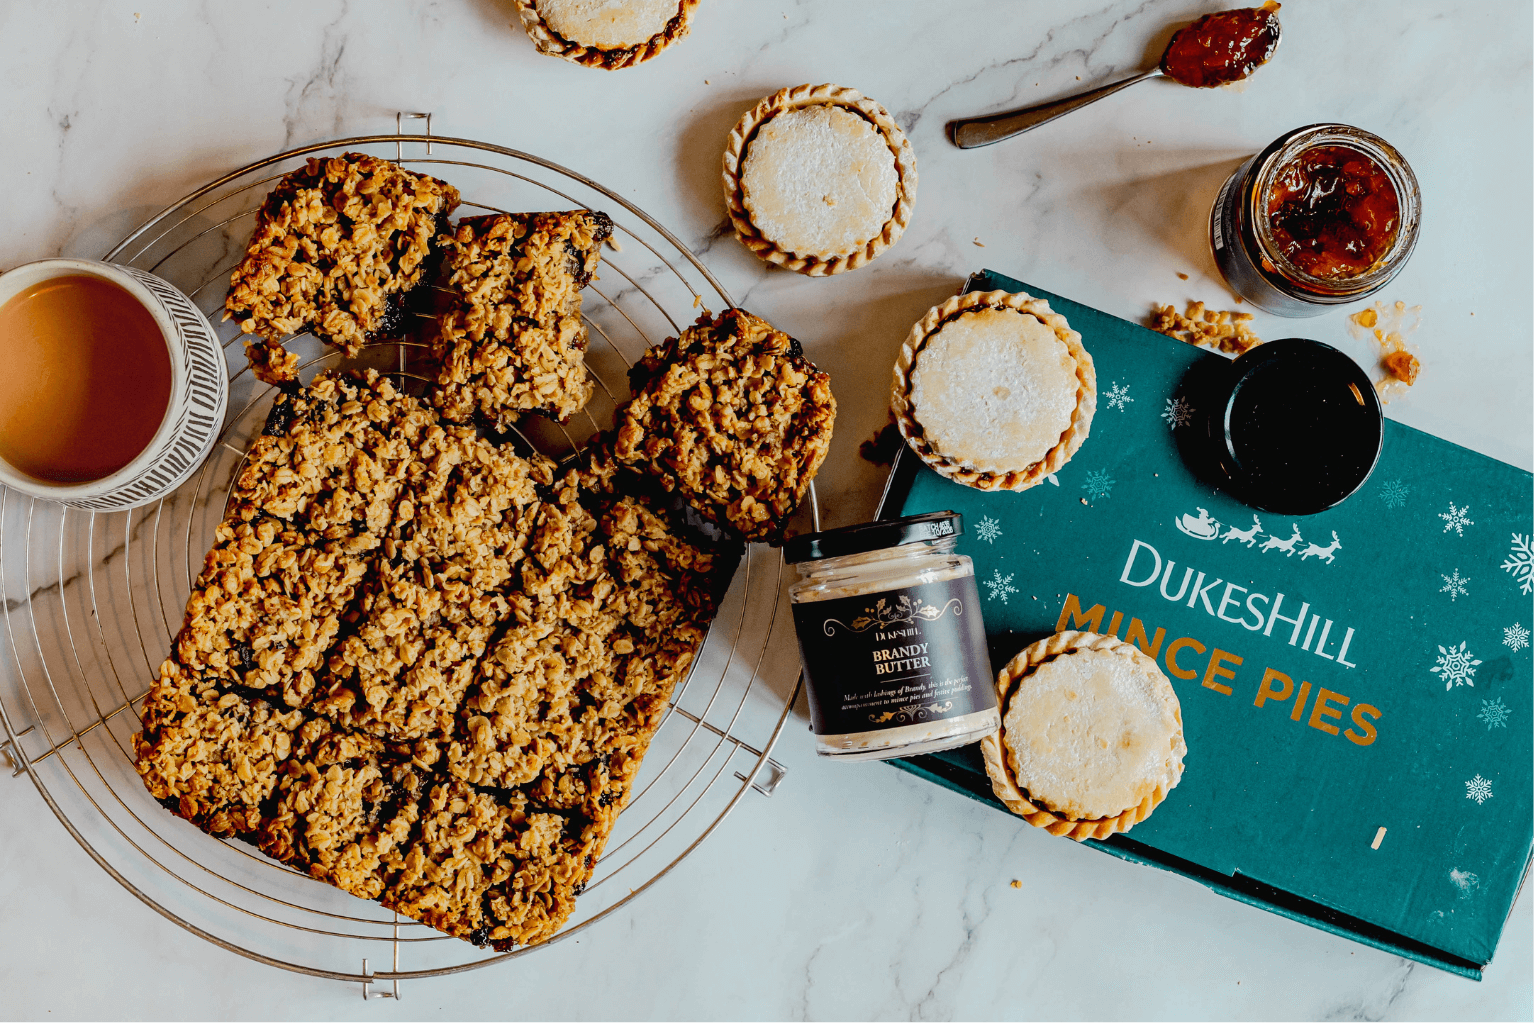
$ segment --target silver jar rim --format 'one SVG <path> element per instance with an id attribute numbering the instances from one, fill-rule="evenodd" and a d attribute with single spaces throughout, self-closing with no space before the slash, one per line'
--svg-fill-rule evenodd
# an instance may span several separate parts
<path id="1" fill-rule="evenodd" d="M 1254 263 L 1273 284 L 1322 296 L 1347 296 L 1370 292 L 1386 283 L 1397 273 L 1415 248 L 1419 230 L 1421 202 L 1419 185 L 1413 171 L 1401 153 L 1379 136 L 1360 128 L 1342 124 L 1318 124 L 1297 129 L 1276 140 L 1255 160 L 1244 202 L 1244 214 L 1252 228 L 1251 235 L 1260 250 L 1254 254 Z M 1307 273 L 1284 256 L 1275 240 L 1265 209 L 1267 197 L 1281 169 L 1304 152 L 1325 146 L 1337 146 L 1352 149 L 1373 160 L 1391 179 L 1399 204 L 1399 222 L 1396 236 L 1389 251 L 1366 273 L 1346 278 L 1322 278 Z M 1271 272 L 1262 263 L 1266 259 L 1275 269 Z"/>

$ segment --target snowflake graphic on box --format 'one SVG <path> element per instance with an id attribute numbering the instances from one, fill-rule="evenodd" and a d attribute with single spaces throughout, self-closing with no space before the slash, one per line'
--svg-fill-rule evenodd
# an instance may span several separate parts
<path id="1" fill-rule="evenodd" d="M 976 526 L 975 531 L 978 538 L 992 544 L 1002 533 L 1000 522 L 989 516 L 983 516 Z"/>
<path id="2" fill-rule="evenodd" d="M 1123 385 L 1118 382 L 1113 382 L 1105 398 L 1107 406 L 1123 411 L 1128 404 L 1134 402 L 1134 398 L 1130 397 L 1128 385 Z"/>
<path id="3" fill-rule="evenodd" d="M 1520 585 L 1522 594 L 1531 594 L 1533 587 L 1533 566 L 1530 536 L 1514 533 L 1512 536 L 1511 551 L 1508 559 L 1501 564 L 1501 569 L 1510 573 Z"/>
<path id="4" fill-rule="evenodd" d="M 1511 626 L 1505 627 L 1503 643 L 1513 651 L 1517 651 L 1529 646 L 1531 633 L 1517 622 Z"/>
<path id="5" fill-rule="evenodd" d="M 1401 479 L 1385 482 L 1379 492 L 1379 497 L 1388 509 L 1404 507 L 1410 488 L 1402 483 Z"/>
<path id="6" fill-rule="evenodd" d="M 1464 506 L 1458 509 L 1453 502 L 1449 502 L 1449 511 L 1439 514 L 1439 518 L 1445 521 L 1443 532 L 1448 532 L 1454 528 L 1459 537 L 1463 535 L 1464 527 L 1476 524 L 1467 516 L 1470 506 Z"/>
<path id="7" fill-rule="evenodd" d="M 1469 578 L 1460 577 L 1459 568 L 1455 568 L 1450 576 L 1441 574 L 1444 584 L 1441 589 L 1440 593 L 1449 593 L 1453 603 L 1457 596 L 1467 596 L 1465 585 L 1470 582 Z"/>
<path id="8" fill-rule="evenodd" d="M 1512 710 L 1504 705 L 1501 698 L 1492 700 L 1482 700 L 1482 709 L 1477 718 L 1485 723 L 1489 732 L 1494 728 L 1507 728 L 1507 721 Z"/>
<path id="9" fill-rule="evenodd" d="M 1487 800 L 1493 797 L 1491 780 L 1484 779 L 1480 774 L 1476 774 L 1474 778 L 1465 782 L 1467 790 L 1467 799 L 1473 800 L 1480 806 Z"/>
<path id="10" fill-rule="evenodd" d="M 1464 641 L 1457 645 L 1449 647 L 1437 645 L 1440 654 L 1430 671 L 1438 674 L 1445 683 L 1447 691 L 1459 685 L 1472 686 L 1477 666 L 1481 665 L 1482 661 L 1474 657 Z"/>
<path id="11" fill-rule="evenodd" d="M 1116 481 L 1110 478 L 1106 468 L 1089 472 L 1086 479 L 1081 488 L 1087 490 L 1090 499 L 1108 498 Z"/>
<path id="12" fill-rule="evenodd" d="M 1002 575 L 999 570 L 994 569 L 992 578 L 983 580 L 983 585 L 988 589 L 988 599 L 999 599 L 1006 604 L 1009 595 L 1017 593 L 1018 589 L 1011 584 L 1015 574 Z"/>
<path id="13" fill-rule="evenodd" d="M 1168 425 L 1170 430 L 1186 426 L 1192 421 L 1193 407 L 1181 396 L 1166 401 L 1161 417 Z"/>

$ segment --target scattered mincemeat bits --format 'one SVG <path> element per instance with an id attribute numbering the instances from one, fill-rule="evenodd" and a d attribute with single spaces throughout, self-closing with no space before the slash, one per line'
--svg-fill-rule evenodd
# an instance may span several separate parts
<path id="1" fill-rule="evenodd" d="M 1419 360 L 1411 353 L 1404 350 L 1387 353 L 1382 360 L 1383 365 L 1393 378 L 1407 385 L 1413 385 L 1417 378 L 1420 368 Z"/>
<path id="2" fill-rule="evenodd" d="M 1412 333 L 1422 323 L 1422 306 L 1409 307 L 1401 299 L 1388 307 L 1378 300 L 1371 306 L 1350 315 L 1350 334 L 1356 338 L 1368 336 L 1376 342 L 1381 351 L 1380 362 L 1386 376 L 1376 382 L 1376 388 L 1385 400 L 1395 389 L 1397 383 L 1410 387 L 1416 382 L 1421 366 L 1419 359 L 1408 349 L 1405 335 Z"/>

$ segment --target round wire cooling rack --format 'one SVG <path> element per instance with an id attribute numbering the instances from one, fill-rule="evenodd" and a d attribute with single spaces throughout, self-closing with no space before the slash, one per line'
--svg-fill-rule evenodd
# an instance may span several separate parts
<path id="1" fill-rule="evenodd" d="M 230 372 L 229 413 L 214 454 L 177 491 L 155 504 L 126 513 L 83 513 L 0 489 L 0 591 L 7 658 L 0 662 L 0 749 L 16 776 L 26 775 L 71 835 L 103 869 L 153 910 L 217 945 L 274 967 L 363 985 L 392 984 L 372 995 L 399 997 L 399 981 L 461 972 L 529 954 L 542 945 L 496 954 L 452 938 L 270 860 L 243 841 L 213 839 L 156 804 L 133 769 L 137 710 L 180 627 L 185 603 L 249 444 L 261 429 L 275 392 L 247 370 L 238 328 L 225 322 L 218 327 Z M 525 441 L 555 458 L 577 451 L 612 418 L 628 390 L 627 369 L 649 345 L 691 323 L 708 295 L 733 306 L 724 288 L 678 239 L 627 199 L 579 174 L 533 155 L 477 141 L 431 136 L 430 117 L 426 135 L 371 135 L 303 147 L 243 167 L 198 189 L 133 232 L 104 258 L 153 272 L 179 286 L 217 323 L 230 271 L 241 259 L 257 210 L 275 181 L 310 157 L 360 150 L 450 181 L 463 194 L 459 214 L 585 207 L 604 210 L 614 219 L 616 243 L 583 295 L 590 340 L 587 363 L 599 386 L 587 410 L 566 425 L 534 419 L 521 424 Z M 779 556 L 764 545 L 749 545 L 692 669 L 676 691 L 609 842 L 571 918 L 550 944 L 600 921 L 654 884 L 706 838 L 750 792 L 770 796 L 786 770 L 769 756 L 799 690 Z M 373 345 L 346 366 L 369 365 L 395 376 L 405 390 L 424 388 L 424 353 L 408 342 Z M 303 335 L 287 343 L 301 357 L 301 380 L 341 360 Z"/>

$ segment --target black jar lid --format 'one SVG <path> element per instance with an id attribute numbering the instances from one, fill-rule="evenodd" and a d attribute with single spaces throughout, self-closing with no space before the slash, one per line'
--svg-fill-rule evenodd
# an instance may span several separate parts
<path id="1" fill-rule="evenodd" d="M 791 564 L 855 554 L 907 544 L 957 536 L 963 532 L 962 516 L 955 511 L 937 511 L 897 519 L 877 521 L 799 536 L 786 541 L 782 549 L 785 562 Z"/>
<path id="2" fill-rule="evenodd" d="M 1258 510 L 1300 515 L 1319 513 L 1340 503 L 1362 486 L 1374 468 L 1383 445 L 1384 423 L 1382 408 L 1370 378 L 1351 357 L 1331 346 L 1306 339 L 1282 339 L 1258 346 L 1231 362 L 1217 386 L 1207 422 L 1216 460 L 1234 496 Z"/>

